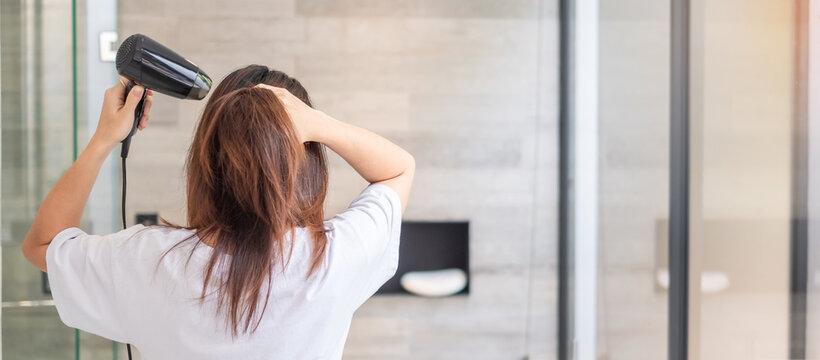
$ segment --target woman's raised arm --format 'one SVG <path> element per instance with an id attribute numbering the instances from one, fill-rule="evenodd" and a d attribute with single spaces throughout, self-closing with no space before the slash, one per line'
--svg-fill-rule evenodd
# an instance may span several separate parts
<path id="1" fill-rule="evenodd" d="M 310 107 L 284 89 L 261 84 L 256 86 L 272 90 L 283 104 L 296 127 L 302 142 L 314 141 L 323 143 L 349 163 L 363 178 L 372 184 L 384 184 L 396 191 L 402 203 L 402 211 L 406 208 L 413 180 L 415 169 L 415 161 L 411 154 L 383 137 L 365 129 L 339 121 L 322 112 Z"/>
<path id="2" fill-rule="evenodd" d="M 119 83 L 106 91 L 99 122 L 95 133 L 88 145 L 75 162 L 60 179 L 49 193 L 40 207 L 32 225 L 21 246 L 22 253 L 30 262 L 41 270 L 46 271 L 46 251 L 53 238 L 61 231 L 79 225 L 85 204 L 102 165 L 108 155 L 131 130 L 134 120 L 134 111 L 144 90 L 142 86 L 134 86 L 126 101 L 124 97 L 125 86 Z M 153 92 L 149 89 L 144 111 L 139 124 L 139 129 L 145 128 L 148 120 Z"/>

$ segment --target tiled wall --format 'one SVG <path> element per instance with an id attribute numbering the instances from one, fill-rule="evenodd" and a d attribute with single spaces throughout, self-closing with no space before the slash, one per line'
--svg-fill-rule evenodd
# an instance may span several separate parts
<path id="1" fill-rule="evenodd" d="M 555 344 L 557 161 L 557 105 L 558 51 L 557 0 L 476 1 L 472 0 L 333 1 L 257 0 L 178 2 L 150 0 L 136 2 L 120 1 L 120 38 L 141 31 L 194 60 L 217 80 L 238 67 L 255 62 L 280 69 L 300 79 L 310 92 L 317 107 L 338 118 L 379 132 L 415 154 L 418 166 L 415 184 L 405 220 L 470 220 L 471 295 L 433 300 L 407 296 L 377 296 L 368 301 L 356 314 L 345 351 L 345 359 L 424 358 L 491 359 L 554 358 Z M 150 128 L 135 137 L 129 160 L 129 208 L 131 220 L 135 212 L 156 212 L 172 221 L 184 221 L 184 182 L 182 168 L 190 137 L 204 103 L 156 97 Z M 366 184 L 335 154 L 331 158 L 331 185 L 326 207 L 328 216 L 343 209 Z"/>

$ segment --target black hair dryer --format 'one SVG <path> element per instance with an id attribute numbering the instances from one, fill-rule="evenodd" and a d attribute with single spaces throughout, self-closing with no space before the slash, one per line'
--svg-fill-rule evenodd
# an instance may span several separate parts
<path id="1" fill-rule="evenodd" d="M 125 90 L 126 98 L 133 86 L 140 85 L 148 89 L 177 98 L 201 100 L 206 96 L 210 89 L 212 84 L 210 77 L 189 60 L 185 58 L 143 34 L 134 34 L 124 40 L 117 51 L 116 60 L 116 67 L 119 74 L 130 81 Z M 139 120 L 142 115 L 146 91 L 136 108 L 134 122 L 131 132 L 122 142 L 121 157 L 126 159 L 130 146 L 131 138 L 137 130 Z"/>

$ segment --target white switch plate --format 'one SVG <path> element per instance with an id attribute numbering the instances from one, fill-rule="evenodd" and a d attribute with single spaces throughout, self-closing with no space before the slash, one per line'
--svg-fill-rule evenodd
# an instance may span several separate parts
<path id="1" fill-rule="evenodd" d="M 99 34 L 99 38 L 100 60 L 103 62 L 114 62 L 116 58 L 117 47 L 118 37 L 117 33 L 113 31 L 104 31 Z"/>

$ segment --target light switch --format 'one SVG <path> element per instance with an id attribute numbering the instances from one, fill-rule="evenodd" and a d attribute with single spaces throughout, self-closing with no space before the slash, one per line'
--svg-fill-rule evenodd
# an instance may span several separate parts
<path id="1" fill-rule="evenodd" d="M 104 31 L 99 34 L 99 38 L 100 60 L 103 62 L 114 62 L 116 58 L 118 35 L 115 31 Z"/>

